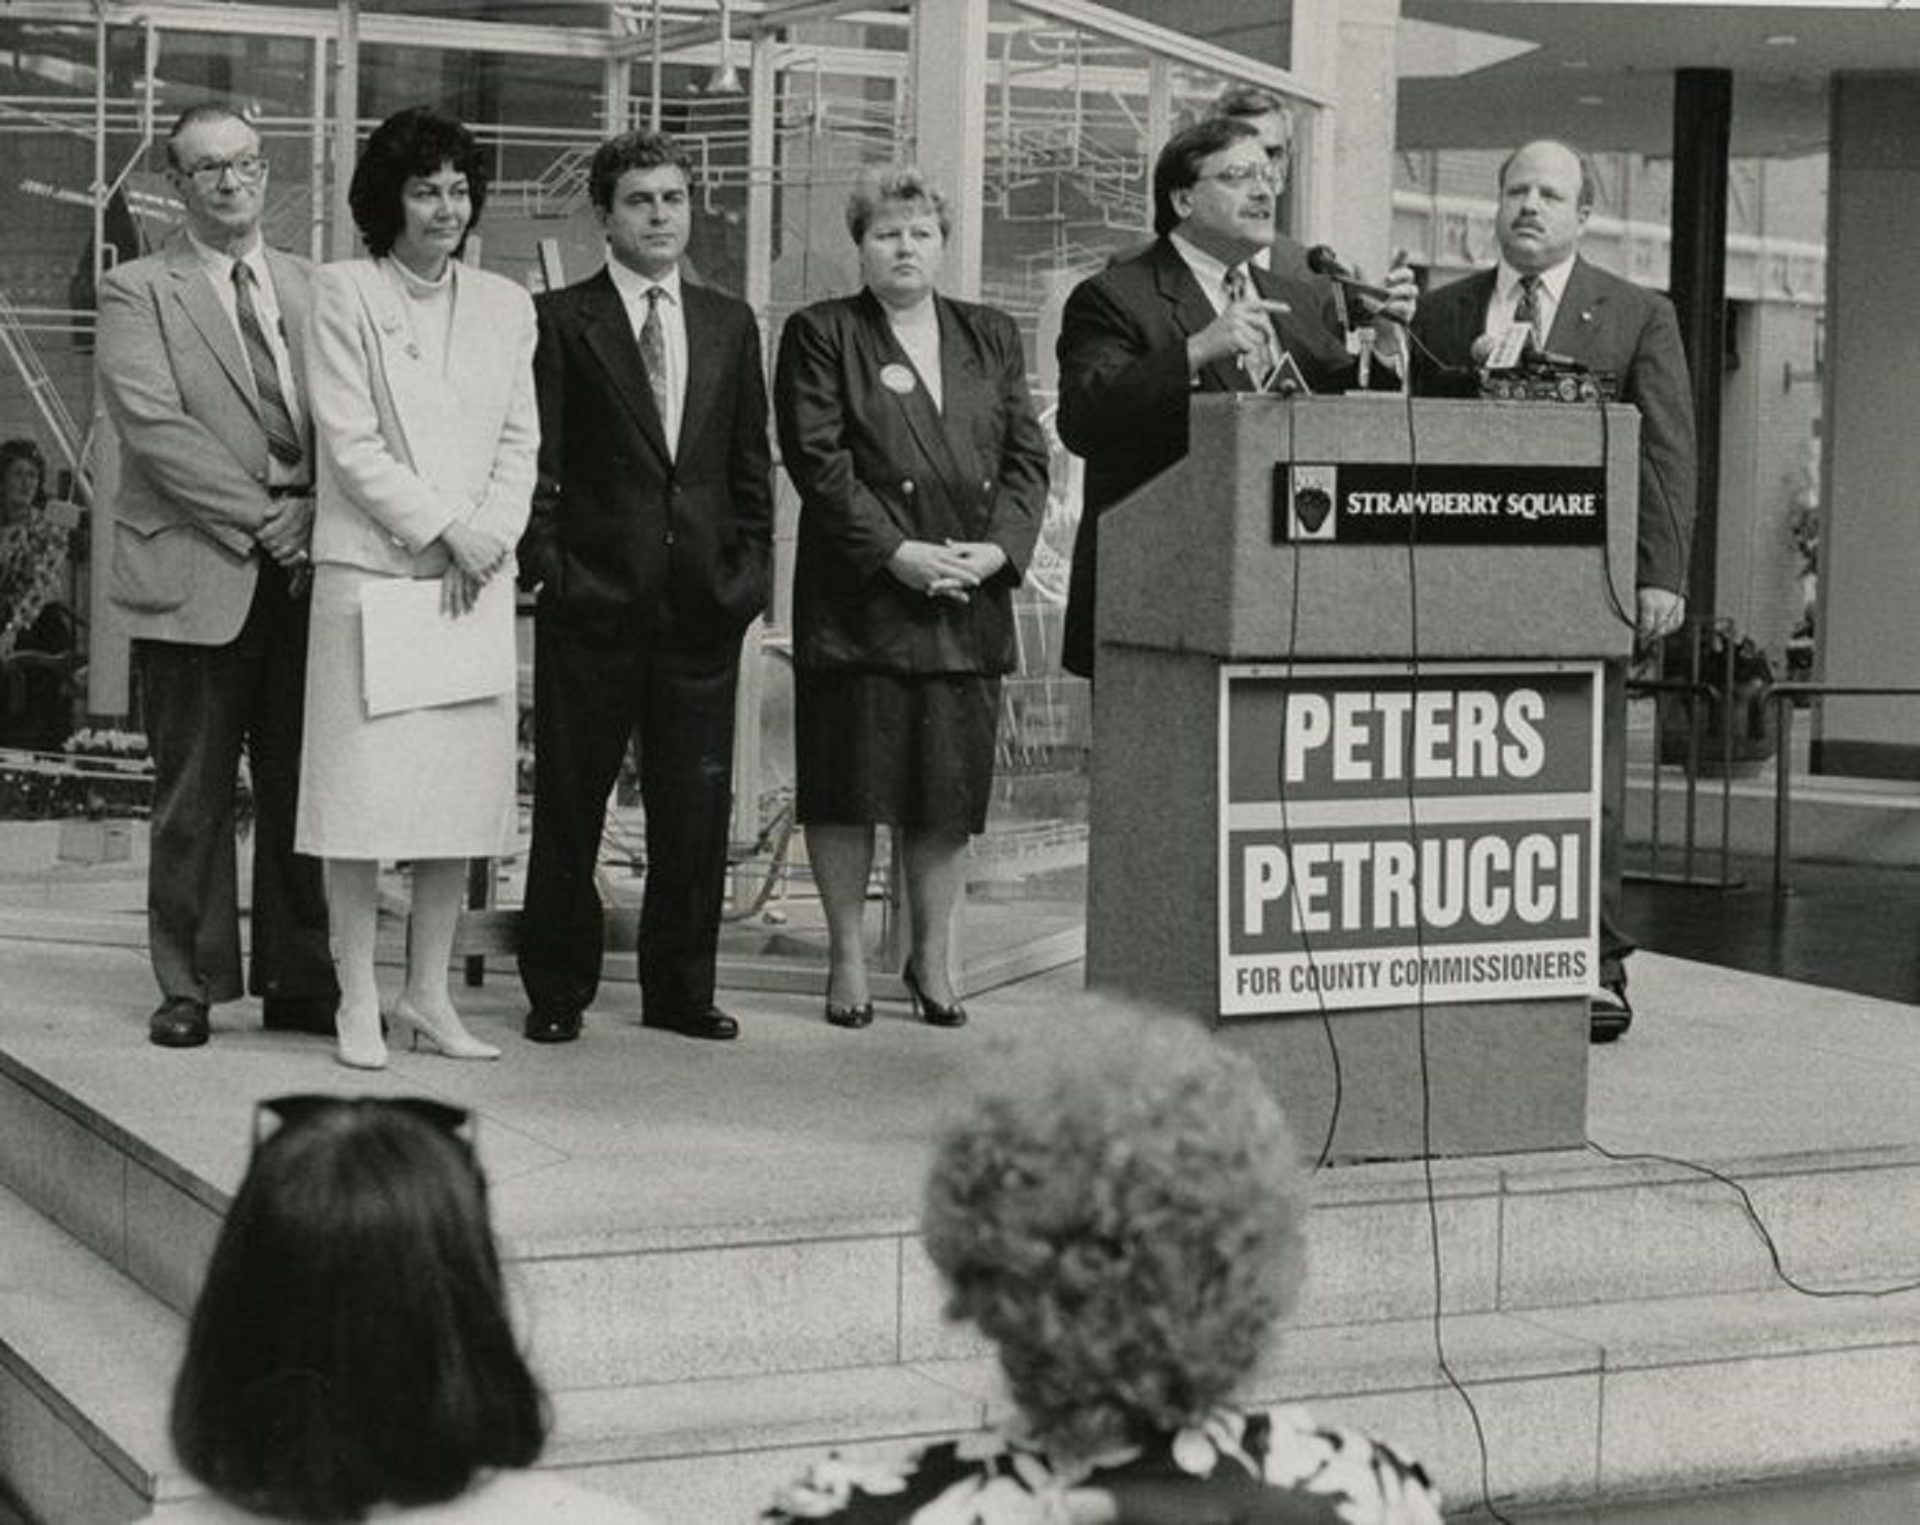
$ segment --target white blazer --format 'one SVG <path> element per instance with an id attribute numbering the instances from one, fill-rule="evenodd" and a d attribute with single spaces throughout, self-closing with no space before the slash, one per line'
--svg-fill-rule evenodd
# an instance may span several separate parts
<path id="1" fill-rule="evenodd" d="M 360 259 L 322 266 L 315 275 L 307 348 L 318 463 L 313 559 L 414 578 L 439 575 L 449 560 L 437 537 L 457 519 L 516 544 L 529 516 L 540 430 L 531 368 L 537 332 L 531 297 L 511 280 L 454 262 L 455 295 L 446 371 L 419 350 L 396 278 L 377 261 Z"/>

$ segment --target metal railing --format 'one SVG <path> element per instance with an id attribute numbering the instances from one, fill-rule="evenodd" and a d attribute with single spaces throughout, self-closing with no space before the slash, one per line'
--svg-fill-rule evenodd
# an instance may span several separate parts
<path id="1" fill-rule="evenodd" d="M 1772 891 L 1776 897 L 1786 894 L 1788 886 L 1786 873 L 1791 841 L 1791 786 L 1790 747 L 1794 701 L 1799 698 L 1850 697 L 1920 697 L 1920 685 L 1847 685 L 1801 682 L 1784 682 L 1772 685 L 1766 697 L 1768 703 L 1779 706 L 1776 722 L 1778 749 L 1775 792 Z"/>

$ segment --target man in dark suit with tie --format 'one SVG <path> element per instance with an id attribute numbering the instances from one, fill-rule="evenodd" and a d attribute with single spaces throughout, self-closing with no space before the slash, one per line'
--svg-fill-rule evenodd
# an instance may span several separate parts
<path id="1" fill-rule="evenodd" d="M 1262 270 L 1254 257 L 1273 245 L 1276 195 L 1284 181 L 1285 159 L 1270 159 L 1259 132 L 1246 120 L 1215 115 L 1176 134 L 1157 157 L 1153 178 L 1155 242 L 1080 283 L 1066 301 L 1057 348 L 1061 384 L 1057 420 L 1061 440 L 1086 462 L 1082 517 L 1074 547 L 1062 657 L 1067 671 L 1093 674 L 1098 518 L 1108 507 L 1184 456 L 1188 447 L 1188 402 L 1191 392 L 1250 390 L 1274 384 L 1342 392 L 1358 379 L 1331 283 L 1288 260 L 1284 269 Z M 1412 273 L 1397 267 L 1386 279 L 1388 318 L 1406 321 L 1414 310 Z M 1382 324 L 1378 385 L 1397 385 L 1398 327 Z"/>
<path id="2" fill-rule="evenodd" d="M 522 583 L 537 587 L 534 823 L 518 958 L 530 1005 L 524 1032 L 533 1042 L 573 1041 L 599 986 L 604 924 L 594 876 L 607 798 L 631 737 L 637 736 L 648 867 L 638 949 L 643 1024 L 702 1039 L 733 1039 L 738 1024 L 713 1001 L 730 807 L 735 688 L 743 632 L 768 603 L 772 511 L 766 395 L 757 322 L 745 304 L 685 280 L 682 261 L 691 231 L 692 162 L 669 137 L 634 131 L 601 145 L 590 168 L 589 195 L 608 241 L 609 263 L 588 280 L 541 297 L 535 371 L 542 437 L 533 513 L 519 551 Z"/>
<path id="3" fill-rule="evenodd" d="M 118 266 L 103 278 L 98 300 L 97 379 L 120 446 L 121 484 L 113 509 L 113 602 L 131 637 L 155 772 L 148 889 L 149 953 L 163 999 L 149 1019 L 150 1041 L 166 1047 L 196 1047 L 209 1039 L 209 1007 L 251 991 L 262 998 L 266 1026 L 332 1035 L 336 996 L 319 863 L 292 851 L 302 725 L 313 470 L 311 431 L 302 396 L 302 340 L 311 274 L 307 261 L 266 248 L 258 230 L 269 176 L 257 131 L 235 109 L 207 103 L 184 112 L 167 137 L 168 176 L 184 207 L 184 235 L 159 253 Z M 245 749 L 255 805 L 250 979 L 242 986 L 235 830 L 238 765 Z"/>
<path id="4" fill-rule="evenodd" d="M 1697 479 L 1691 383 L 1674 310 L 1666 297 L 1601 270 L 1579 257 L 1578 245 L 1595 201 L 1595 181 L 1589 160 L 1570 145 L 1545 139 L 1518 148 L 1500 167 L 1496 231 L 1502 257 L 1496 267 L 1460 279 L 1422 298 L 1416 323 L 1415 388 L 1429 395 L 1471 395 L 1476 389 L 1471 350 L 1475 340 L 1521 323 L 1530 329 L 1537 347 L 1617 378 L 1619 400 L 1636 406 L 1641 414 L 1636 584 L 1631 605 L 1637 641 L 1644 649 L 1682 625 Z M 1604 692 L 1599 986 L 1593 1001 L 1591 1036 L 1596 1043 L 1616 1040 L 1631 1024 L 1624 961 L 1634 948 L 1621 927 L 1621 826 L 1625 790 L 1626 664 L 1607 664 Z"/>

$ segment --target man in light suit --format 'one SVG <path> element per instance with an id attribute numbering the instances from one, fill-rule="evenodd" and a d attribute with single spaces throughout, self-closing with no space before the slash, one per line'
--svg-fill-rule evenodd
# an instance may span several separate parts
<path id="1" fill-rule="evenodd" d="M 1080 283 L 1066 301 L 1057 348 L 1061 384 L 1057 420 L 1061 440 L 1086 462 L 1083 516 L 1075 539 L 1062 662 L 1071 673 L 1093 675 L 1098 521 L 1105 509 L 1187 454 L 1189 394 L 1251 390 L 1268 383 L 1276 365 L 1289 385 L 1338 393 L 1357 383 L 1357 363 L 1349 351 L 1330 282 L 1299 267 L 1263 269 L 1257 257 L 1273 246 L 1275 202 L 1287 161 L 1270 158 L 1257 128 L 1238 118 L 1214 115 L 1174 135 L 1157 158 L 1153 179 L 1155 243 Z M 1403 324 L 1414 311 L 1413 276 L 1398 266 L 1382 283 L 1389 296 L 1382 309 Z M 1398 327 L 1383 323 L 1375 385 L 1398 386 Z"/>
<path id="2" fill-rule="evenodd" d="M 607 798 L 630 738 L 637 733 L 648 872 L 638 945 L 643 1024 L 699 1039 L 733 1039 L 738 1023 L 712 1002 L 730 809 L 734 698 L 742 633 L 768 603 L 772 511 L 766 394 L 757 322 L 745 304 L 684 280 L 682 262 L 691 229 L 692 162 L 669 137 L 634 131 L 602 144 L 590 169 L 589 194 L 609 244 L 609 264 L 588 280 L 540 298 L 535 374 L 542 437 L 533 511 L 519 554 L 522 582 L 540 589 L 536 615 L 535 808 L 518 962 L 531 1007 L 524 1030 L 532 1042 L 573 1041 L 599 985 L 604 925 L 594 875 Z"/>
<path id="3" fill-rule="evenodd" d="M 113 520 L 113 599 L 131 635 L 155 773 L 148 897 L 150 956 L 163 998 L 149 1020 L 150 1040 L 168 1048 L 205 1044 L 211 1004 L 259 994 L 266 1026 L 331 1034 L 336 997 L 319 864 L 293 852 L 307 622 L 304 591 L 312 513 L 312 439 L 303 399 L 302 339 L 311 275 L 307 262 L 266 248 L 258 231 L 268 174 L 257 131 L 230 107 L 203 104 L 184 113 L 168 135 L 169 177 L 185 208 L 185 235 L 163 251 L 113 269 L 100 284 L 96 372 L 120 444 L 123 476 Z M 234 816 L 241 750 L 249 758 L 255 809 L 250 979 L 242 986 Z"/>
<path id="4" fill-rule="evenodd" d="M 1618 378 L 1618 397 L 1641 413 L 1636 585 L 1631 603 L 1637 641 L 1644 649 L 1683 624 L 1697 476 L 1691 382 L 1673 307 L 1666 297 L 1601 270 L 1579 257 L 1578 248 L 1596 196 L 1592 165 L 1575 148 L 1545 139 L 1522 146 L 1501 165 L 1496 231 L 1502 255 L 1497 266 L 1454 282 L 1423 298 L 1416 321 L 1415 388 L 1430 395 L 1471 395 L 1476 388 L 1471 355 L 1474 340 L 1522 322 L 1533 330 L 1537 346 Z M 1624 960 L 1634 949 L 1621 927 L 1621 826 L 1625 787 L 1626 663 L 1607 663 L 1604 691 L 1599 985 L 1592 1003 L 1591 1035 L 1594 1042 L 1615 1041 L 1632 1022 Z"/>

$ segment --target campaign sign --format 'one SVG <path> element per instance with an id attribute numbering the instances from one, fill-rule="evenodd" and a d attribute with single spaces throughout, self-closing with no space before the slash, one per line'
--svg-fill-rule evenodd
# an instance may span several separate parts
<path id="1" fill-rule="evenodd" d="M 1599 666 L 1598 662 L 1408 664 L 1228 664 L 1223 667 L 1219 850 L 1220 1011 L 1225 1015 L 1582 995 L 1597 981 Z"/>
<path id="2" fill-rule="evenodd" d="M 1560 546 L 1605 544 L 1607 507 L 1604 470 L 1601 466 L 1379 463 L 1279 463 L 1274 469 L 1273 540 L 1359 544 L 1492 544 Z"/>

